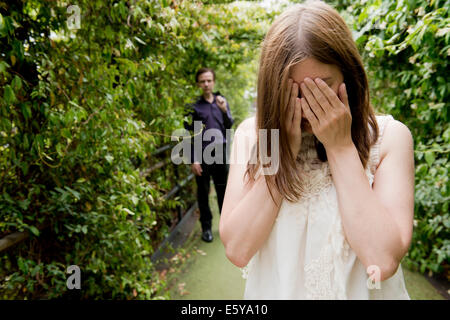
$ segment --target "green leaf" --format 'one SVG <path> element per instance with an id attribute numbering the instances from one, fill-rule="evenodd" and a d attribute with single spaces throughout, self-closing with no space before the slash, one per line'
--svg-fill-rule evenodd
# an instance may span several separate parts
<path id="1" fill-rule="evenodd" d="M 15 76 L 12 81 L 12 83 L 11 81 L 12 86 L 16 92 L 20 90 L 22 87 L 22 82 L 21 78 L 16 75 Z"/>
<path id="2" fill-rule="evenodd" d="M 31 119 L 32 115 L 31 109 L 29 103 L 22 103 L 21 105 L 20 103 L 21 110 L 23 115 L 26 120 Z"/>
<path id="3" fill-rule="evenodd" d="M 64 153 L 63 148 L 64 148 L 59 142 L 56 146 L 56 150 L 59 156 L 63 157 L 64 155 Z"/>
<path id="4" fill-rule="evenodd" d="M 123 208 L 121 209 L 127 213 L 127 214 L 131 215 L 135 215 L 135 213 L 127 208 Z"/>
<path id="5" fill-rule="evenodd" d="M 77 200 L 80 200 L 80 193 L 72 189 L 67 186 L 65 186 L 65 189 L 69 191 Z"/>
<path id="6" fill-rule="evenodd" d="M 426 151 L 428 152 L 425 152 L 425 159 L 428 165 L 431 167 L 435 160 L 435 157 L 434 152 L 430 151 Z"/>
<path id="7" fill-rule="evenodd" d="M 20 166 L 22 171 L 24 175 L 27 175 L 29 167 L 27 162 L 21 162 L 21 165 Z"/>
<path id="8" fill-rule="evenodd" d="M 113 164 L 112 163 L 114 159 L 114 157 L 110 155 L 106 155 L 105 158 L 109 164 Z"/>
<path id="9" fill-rule="evenodd" d="M 19 257 L 17 261 L 18 266 L 21 271 L 26 274 L 27 272 L 28 274 L 28 269 L 26 263 L 24 263 L 24 259 L 21 257 Z"/>
<path id="10" fill-rule="evenodd" d="M 0 12 L 0 32 L 2 32 L 5 27 L 4 18 L 3 20 L 3 16 Z"/>
<path id="11" fill-rule="evenodd" d="M 39 236 L 40 233 L 38 229 L 34 226 L 29 226 L 29 229 L 34 235 Z"/>
<path id="12" fill-rule="evenodd" d="M 8 104 L 12 104 L 16 101 L 16 97 L 13 90 L 10 85 L 6 85 L 4 89 L 4 96 L 3 98 L 7 105 Z"/>
<path id="13" fill-rule="evenodd" d="M 67 128 L 65 128 L 61 130 L 61 134 L 64 138 L 69 139 L 73 138 L 72 137 L 72 135 L 69 129 Z"/>
<path id="14" fill-rule="evenodd" d="M 0 61 L 0 73 L 5 75 L 7 74 L 6 69 L 10 67 L 10 65 L 4 61 Z"/>
<path id="15" fill-rule="evenodd" d="M 136 195 L 132 195 L 131 198 L 132 203 L 136 206 L 139 202 L 139 200 L 137 196 Z"/>

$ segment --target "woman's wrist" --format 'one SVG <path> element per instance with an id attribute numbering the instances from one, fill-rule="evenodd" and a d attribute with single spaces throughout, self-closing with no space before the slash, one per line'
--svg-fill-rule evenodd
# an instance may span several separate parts
<path id="1" fill-rule="evenodd" d="M 328 158 L 336 158 L 345 154 L 351 153 L 355 151 L 356 147 L 352 141 L 351 142 L 344 144 L 340 145 L 328 146 L 324 146 Z"/>

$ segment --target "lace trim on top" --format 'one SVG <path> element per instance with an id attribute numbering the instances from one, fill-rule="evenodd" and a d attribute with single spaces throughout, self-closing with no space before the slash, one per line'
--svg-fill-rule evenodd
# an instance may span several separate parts
<path id="1" fill-rule="evenodd" d="M 241 268 L 240 267 L 242 274 L 242 278 L 244 279 L 248 279 L 248 276 L 251 270 L 251 266 L 252 258 L 250 261 L 245 267 Z"/>
<path id="2" fill-rule="evenodd" d="M 345 237 L 339 212 L 335 218 L 328 236 L 327 241 L 320 251 L 318 258 L 314 259 L 309 263 L 304 265 L 306 295 L 307 299 L 311 299 L 318 300 L 322 299 L 327 300 L 347 300 L 345 280 L 343 276 L 346 261 L 350 253 L 350 247 Z M 326 197 L 328 208 L 338 211 L 337 205 L 337 201 L 331 201 Z"/>
<path id="3" fill-rule="evenodd" d="M 302 142 L 300 151 L 297 157 L 297 163 L 302 171 L 304 192 L 298 202 L 303 202 L 321 193 L 323 190 L 332 186 L 332 180 L 329 166 L 327 162 L 322 162 L 318 157 L 317 151 L 315 147 L 315 137 L 312 133 L 302 132 Z"/>
<path id="4" fill-rule="evenodd" d="M 376 142 L 371 149 L 370 154 L 370 163 L 372 166 L 372 172 L 376 172 L 375 171 L 380 162 L 380 147 L 384 132 L 387 124 L 390 120 L 394 120 L 393 116 L 391 115 L 387 115 L 385 116 L 377 116 L 377 121 L 379 128 L 379 136 Z"/>
<path id="5" fill-rule="evenodd" d="M 307 294 L 307 299 L 328 299 L 330 300 L 335 298 L 331 285 L 332 282 L 331 275 L 333 268 L 332 257 L 329 246 L 325 246 L 321 251 L 318 258 L 305 265 L 304 269 L 305 273 L 305 286 Z"/>

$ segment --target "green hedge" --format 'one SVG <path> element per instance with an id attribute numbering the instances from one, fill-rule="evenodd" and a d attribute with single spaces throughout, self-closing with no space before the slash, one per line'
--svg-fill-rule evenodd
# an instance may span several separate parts
<path id="1" fill-rule="evenodd" d="M 174 129 L 183 127 L 185 104 L 193 99 L 198 92 L 193 86 L 195 72 L 201 65 L 217 68 L 224 85 L 233 83 L 242 87 L 227 91 L 233 112 L 244 118 L 250 100 L 238 96 L 252 83 L 245 66 L 253 66 L 254 52 L 262 37 L 269 14 L 257 7 L 243 11 L 228 4 L 205 5 L 199 1 L 104 1 L 96 0 L 71 1 L 69 5 L 76 5 L 80 13 L 80 27 L 73 30 L 73 11 L 58 1 L 16 1 L 0 2 L 0 210 L 0 237 L 18 231 L 28 231 L 32 238 L 0 254 L 0 298 L 33 299 L 71 296 L 66 288 L 66 268 L 73 263 L 81 268 L 82 280 L 79 298 L 168 299 L 165 280 L 155 271 L 149 257 L 167 233 L 176 214 L 175 206 L 181 205 L 185 211 L 194 198 L 193 182 L 182 194 L 167 202 L 160 198 L 176 184 L 173 166 L 169 165 L 143 178 L 140 173 L 158 161 L 150 155 L 157 147 L 167 144 Z M 181 180 L 189 174 L 188 166 L 179 167 Z"/>

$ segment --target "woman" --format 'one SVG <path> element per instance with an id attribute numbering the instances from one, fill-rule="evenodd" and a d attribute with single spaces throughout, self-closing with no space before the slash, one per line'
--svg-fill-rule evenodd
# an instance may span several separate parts
<path id="1" fill-rule="evenodd" d="M 412 235 L 414 203 L 414 174 L 413 141 L 409 129 L 391 116 L 375 116 L 369 101 L 368 83 L 361 59 L 348 28 L 337 12 L 327 4 L 318 1 L 294 6 L 285 12 L 273 23 L 263 43 L 259 68 L 256 117 L 245 120 L 237 129 L 232 149 L 230 169 L 219 229 L 228 260 L 248 273 L 244 299 L 409 299 L 404 283 L 400 262 L 408 250 Z M 279 129 L 279 166 L 275 174 L 268 174 L 261 165 L 260 139 L 257 134 L 259 129 Z M 244 163 L 232 163 L 237 156 L 245 155 Z M 253 147 L 250 156 L 247 147 L 249 141 Z M 271 150 L 271 139 L 267 138 L 267 149 Z"/>

